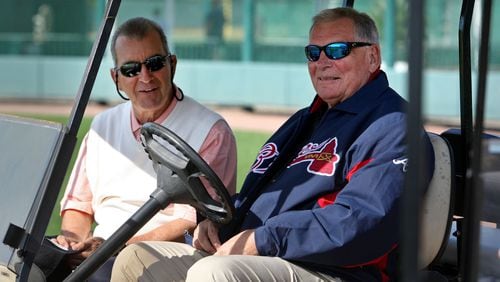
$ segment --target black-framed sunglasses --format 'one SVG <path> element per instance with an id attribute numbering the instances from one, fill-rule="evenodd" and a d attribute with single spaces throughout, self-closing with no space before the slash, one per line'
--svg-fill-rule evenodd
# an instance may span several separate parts
<path id="1" fill-rule="evenodd" d="M 353 48 L 361 47 L 366 46 L 371 46 L 373 43 L 361 42 L 333 42 L 323 46 L 313 45 L 307 45 L 305 48 L 305 53 L 308 60 L 312 62 L 318 61 L 320 57 L 321 51 L 324 51 L 325 55 L 330 59 L 334 60 L 338 60 L 348 56 Z"/>
<path id="2" fill-rule="evenodd" d="M 122 66 L 115 68 L 115 70 L 119 70 L 124 76 L 129 77 L 133 77 L 137 75 L 141 72 L 141 70 L 143 63 L 150 72 L 154 72 L 159 70 L 163 68 L 166 64 L 166 59 L 172 55 L 170 54 L 167 55 L 155 55 L 150 57 L 146 59 L 142 62 L 135 62 L 133 61 L 124 63 Z"/>

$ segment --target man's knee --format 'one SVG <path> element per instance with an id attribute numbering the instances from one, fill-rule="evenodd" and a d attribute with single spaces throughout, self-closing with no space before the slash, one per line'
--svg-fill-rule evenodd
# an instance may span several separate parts
<path id="1" fill-rule="evenodd" d="M 134 244 L 128 246 L 122 250 L 116 258 L 114 264 L 113 269 L 118 268 L 122 268 L 130 263 L 136 263 L 140 261 L 140 257 L 136 255 L 138 251 L 139 250 L 143 249 L 139 247 L 138 246 Z"/>
<path id="2" fill-rule="evenodd" d="M 208 256 L 198 261 L 192 265 L 189 269 L 187 273 L 187 281 L 230 281 L 227 277 L 228 273 L 225 272 L 231 272 L 229 265 L 225 261 L 225 257 L 213 256 Z"/>
<path id="3" fill-rule="evenodd" d="M 116 258 L 115 262 L 112 269 L 112 274 L 111 281 L 130 281 L 139 276 L 140 269 L 137 267 L 143 265 L 141 262 L 141 256 L 136 255 L 138 251 L 140 252 L 141 248 L 134 244 L 129 246 L 122 250 Z"/>
<path id="4" fill-rule="evenodd" d="M 186 244 L 170 242 L 140 242 L 142 243 L 133 244 L 125 248 L 117 257 L 113 268 L 112 281 L 153 281 L 159 277 L 167 279 L 168 278 L 175 281 L 184 280 L 188 268 L 195 262 L 203 257 L 203 254 Z"/>
<path id="5" fill-rule="evenodd" d="M 255 280 L 258 276 L 253 269 L 242 260 L 241 261 L 241 256 L 208 256 L 193 264 L 189 269 L 187 273 L 187 281 L 250 281 Z"/>

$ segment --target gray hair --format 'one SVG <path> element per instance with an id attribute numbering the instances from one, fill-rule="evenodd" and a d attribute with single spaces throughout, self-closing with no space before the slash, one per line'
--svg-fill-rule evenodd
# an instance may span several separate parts
<path id="1" fill-rule="evenodd" d="M 118 36 L 125 36 L 130 38 L 141 39 L 145 37 L 151 30 L 158 33 L 163 46 L 162 46 L 166 54 L 170 54 L 166 36 L 163 30 L 158 24 L 151 20 L 141 17 L 136 17 L 128 20 L 119 26 L 116 30 L 112 38 L 111 43 L 111 52 L 114 63 L 116 64 L 117 60 L 115 47 Z"/>
<path id="2" fill-rule="evenodd" d="M 312 19 L 313 22 L 310 31 L 310 33 L 315 25 L 322 23 L 331 22 L 339 19 L 346 18 L 351 19 L 354 23 L 355 31 L 357 39 L 355 40 L 364 40 L 370 43 L 379 43 L 379 37 L 377 28 L 375 23 L 372 18 L 365 13 L 359 12 L 352 8 L 342 7 L 339 8 L 325 9 L 321 11 L 316 15 Z"/>

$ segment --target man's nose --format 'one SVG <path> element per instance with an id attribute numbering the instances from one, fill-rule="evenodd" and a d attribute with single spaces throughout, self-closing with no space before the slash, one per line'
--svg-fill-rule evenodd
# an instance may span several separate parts
<path id="1" fill-rule="evenodd" d="M 139 74 L 139 78 L 141 82 L 145 82 L 146 83 L 150 82 L 153 78 L 153 77 L 150 70 L 145 66 L 147 65 L 142 64 L 141 66 L 141 70 Z"/>
<path id="2" fill-rule="evenodd" d="M 324 50 L 321 50 L 319 58 L 317 62 L 319 63 L 326 64 L 324 63 L 331 64 L 331 61 L 334 61 L 330 59 L 326 56 L 326 54 Z"/>

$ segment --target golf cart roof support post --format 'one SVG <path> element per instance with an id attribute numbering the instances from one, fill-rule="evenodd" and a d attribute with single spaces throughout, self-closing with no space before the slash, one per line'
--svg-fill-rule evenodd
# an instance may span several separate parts
<path id="1" fill-rule="evenodd" d="M 76 136 L 87 105 L 89 100 L 94 83 L 106 48 L 121 1 L 122 0 L 108 0 L 103 22 L 102 23 L 98 32 L 98 36 L 93 46 L 84 74 L 84 76 L 80 85 L 76 99 L 76 102 L 73 108 L 68 122 L 69 134 Z"/>
<path id="2" fill-rule="evenodd" d="M 77 135 L 92 89 L 106 46 L 119 6 L 121 0 L 108 0 L 105 18 L 99 31 L 97 39 L 93 46 L 80 88 L 75 99 L 75 105 L 73 109 L 67 125 L 61 132 L 61 138 L 60 149 L 54 157 L 55 159 L 51 174 L 47 183 L 47 189 L 39 202 L 44 204 L 42 209 L 41 204 L 35 213 L 35 217 L 31 219 L 34 223 L 30 236 L 27 238 L 43 238 L 44 234 L 58 195 L 76 143 Z M 24 263 L 19 270 L 19 274 L 18 281 L 27 281 L 31 267 L 31 263 L 41 243 L 27 240 L 22 249 L 24 258 Z"/>
<path id="3" fill-rule="evenodd" d="M 484 109 L 486 94 L 486 82 L 488 66 L 489 45 L 491 10 L 491 0 L 482 0 L 481 18 L 481 30 L 479 52 L 478 75 L 475 124 L 474 129 L 471 156 L 470 172 L 466 176 L 466 184 L 465 199 L 469 200 L 464 203 L 465 209 L 465 224 L 463 244 L 463 252 L 468 255 L 462 256 L 463 260 L 461 265 L 465 266 L 463 275 L 464 281 L 477 281 L 478 277 L 479 262 L 480 234 L 480 217 L 483 194 L 483 187 L 480 175 L 481 170 L 482 150 L 482 138 L 484 118 Z"/>
<path id="4" fill-rule="evenodd" d="M 460 134 L 463 151 L 454 158 L 459 163 L 464 165 L 455 167 L 461 167 L 462 171 L 457 171 L 457 175 L 461 176 L 463 179 L 457 179 L 457 186 L 456 193 L 459 195 L 456 197 L 455 210 L 456 215 L 464 216 L 464 212 L 467 198 L 465 194 L 467 190 L 470 190 L 470 186 L 466 188 L 467 169 L 467 165 L 470 164 L 472 148 L 472 90 L 471 65 L 471 44 L 470 35 L 472 18 L 475 0 L 463 0 L 460 14 L 458 35 L 459 45 L 459 72 L 460 94 L 460 118 L 461 134 Z M 463 252 L 465 248 L 465 242 L 464 238 L 468 235 L 463 233 L 464 225 L 460 220 L 457 224 L 458 234 L 461 235 L 457 238 L 458 242 L 457 255 L 459 274 L 463 278 L 465 269 Z"/>
<path id="5" fill-rule="evenodd" d="M 472 87 L 471 64 L 471 45 L 470 38 L 471 24 L 475 0 L 464 0 L 462 3 L 461 13 L 459 21 L 459 30 L 458 34 L 459 46 L 459 72 L 460 94 L 460 121 L 462 142 L 464 150 L 462 154 L 455 156 L 457 162 L 465 165 L 462 166 L 462 171 L 457 171 L 457 175 L 461 175 L 465 178 L 467 171 L 466 164 L 470 164 L 470 157 L 469 153 L 472 149 L 473 116 L 472 111 Z M 465 180 L 463 178 L 458 189 L 458 193 L 462 193 L 462 197 L 457 197 L 457 199 L 467 199 L 463 195 L 465 192 Z M 456 207 L 458 214 L 463 216 L 464 202 L 458 202 Z"/>
<path id="6" fill-rule="evenodd" d="M 400 224 L 401 242 L 400 273 L 402 281 L 420 281 L 420 273 L 418 268 L 419 250 L 419 225 L 420 219 L 419 212 L 422 200 L 422 191 L 423 186 L 421 174 L 425 173 L 423 156 L 420 152 L 423 145 L 421 141 L 419 130 L 407 130 L 406 141 L 408 145 L 408 157 L 412 163 L 405 177 L 405 188 L 402 195 Z M 409 106 L 407 110 L 408 117 L 407 124 L 407 128 L 422 128 L 421 110 L 422 98 L 423 39 L 424 32 L 423 23 L 423 13 L 425 5 L 425 1 L 410 1 L 408 7 L 410 17 L 408 21 L 409 25 L 408 60 L 409 64 L 408 80 Z"/>
<path id="7" fill-rule="evenodd" d="M 343 0 L 343 2 L 342 6 L 345 7 L 351 7 L 352 9 L 354 2 L 354 0 Z"/>

